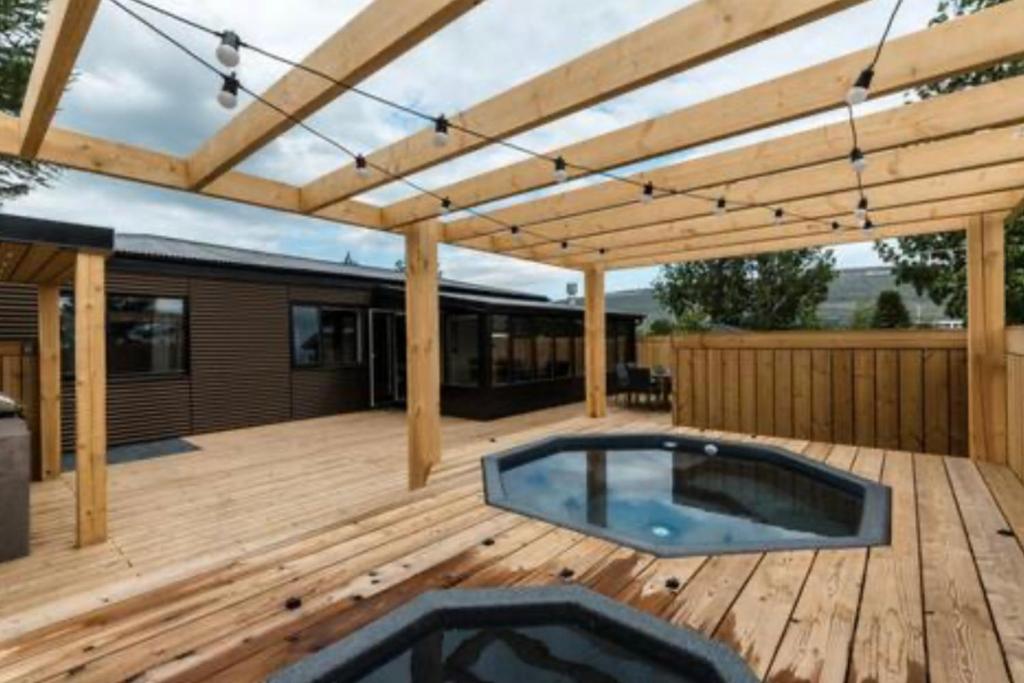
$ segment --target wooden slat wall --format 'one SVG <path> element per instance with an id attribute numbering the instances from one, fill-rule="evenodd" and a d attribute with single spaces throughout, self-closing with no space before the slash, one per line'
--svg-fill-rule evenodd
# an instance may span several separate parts
<path id="1" fill-rule="evenodd" d="M 1008 465 L 1024 482 L 1024 327 L 1008 328 L 1006 338 L 1008 430 Z"/>
<path id="2" fill-rule="evenodd" d="M 896 332 L 790 333 L 695 335 L 675 338 L 675 423 L 679 425 L 884 448 L 966 456 L 967 390 L 965 339 L 964 332 L 900 331 Z M 1024 354 L 1019 369 L 1020 410 L 1024 412 Z M 1024 454 L 1024 427 L 1016 434 Z"/>

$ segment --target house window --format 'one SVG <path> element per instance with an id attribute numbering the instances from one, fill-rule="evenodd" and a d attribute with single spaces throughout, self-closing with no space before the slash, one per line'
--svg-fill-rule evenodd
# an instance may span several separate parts
<path id="1" fill-rule="evenodd" d="M 444 383 L 449 386 L 476 387 L 480 385 L 480 359 L 479 316 L 475 314 L 451 314 L 445 316 L 444 341 Z"/>
<path id="2" fill-rule="evenodd" d="M 327 368 L 356 365 L 362 362 L 362 356 L 359 311 L 306 304 L 294 304 L 292 308 L 292 356 L 294 366 L 302 368 Z"/>
<path id="3" fill-rule="evenodd" d="M 107 369 L 110 376 L 157 374 L 178 374 L 187 372 L 188 362 L 187 306 L 184 298 L 124 295 L 110 295 L 107 299 Z M 70 376 L 74 371 L 74 303 L 71 295 L 62 295 L 61 300 L 61 333 L 62 371 Z"/>
<path id="4" fill-rule="evenodd" d="M 491 352 L 492 380 L 494 385 L 508 385 L 511 381 L 510 348 L 510 333 L 508 316 L 502 315 L 496 315 L 491 317 Z"/>

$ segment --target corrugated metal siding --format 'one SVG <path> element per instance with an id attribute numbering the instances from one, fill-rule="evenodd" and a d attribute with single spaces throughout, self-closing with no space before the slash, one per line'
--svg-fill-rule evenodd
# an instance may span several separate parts
<path id="1" fill-rule="evenodd" d="M 347 305 L 359 307 L 368 307 L 371 303 L 371 291 L 367 289 L 356 289 L 296 287 L 289 287 L 289 293 L 290 301 L 328 304 Z"/>
<path id="2" fill-rule="evenodd" d="M 0 283 L 0 340 L 35 340 L 37 336 L 37 300 L 36 287 L 32 285 L 23 285 L 7 283 Z"/>
<path id="3" fill-rule="evenodd" d="M 108 293 L 147 295 L 154 296 L 171 296 L 186 297 L 190 294 L 188 280 L 184 278 L 149 275 L 121 272 L 109 268 L 107 276 L 107 287 Z"/>
<path id="4" fill-rule="evenodd" d="M 292 414 L 294 419 L 300 419 L 369 409 L 369 389 L 368 366 L 336 370 L 296 370 L 291 373 L 292 389 Z"/>
<path id="5" fill-rule="evenodd" d="M 194 432 L 201 433 L 288 420 L 291 415 L 288 304 L 287 288 L 283 286 L 226 281 L 192 280 L 189 287 L 191 331 L 192 423 Z"/>

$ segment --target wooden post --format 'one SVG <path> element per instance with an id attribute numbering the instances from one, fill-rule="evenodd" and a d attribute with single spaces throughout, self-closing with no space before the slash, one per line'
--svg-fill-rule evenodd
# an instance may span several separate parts
<path id="1" fill-rule="evenodd" d="M 408 465 L 409 487 L 415 489 L 425 486 L 432 467 L 441 461 L 440 409 L 440 338 L 437 249 L 440 226 L 435 220 L 411 225 L 406 230 L 406 282 Z"/>
<path id="2" fill-rule="evenodd" d="M 585 270 L 585 327 L 586 411 L 588 417 L 597 418 L 605 417 L 607 410 L 607 364 L 604 271 L 599 267 L 592 267 Z"/>
<path id="3" fill-rule="evenodd" d="M 61 472 L 61 384 L 60 349 L 60 293 L 58 284 L 48 284 L 38 287 L 38 317 L 39 419 L 41 475 L 44 480 L 58 477 Z"/>
<path id="4" fill-rule="evenodd" d="M 76 445 L 77 541 L 79 547 L 102 542 L 107 538 L 106 389 L 105 283 L 105 257 L 99 254 L 79 253 L 76 258 L 75 277 L 75 363 Z"/>
<path id="5" fill-rule="evenodd" d="M 1004 218 L 1001 214 L 972 217 L 967 226 L 968 369 L 969 383 L 968 391 L 969 453 L 972 459 L 1001 463 L 1006 463 L 1007 411 L 1006 399 L 1007 383 L 1005 349 L 1005 289 Z"/>

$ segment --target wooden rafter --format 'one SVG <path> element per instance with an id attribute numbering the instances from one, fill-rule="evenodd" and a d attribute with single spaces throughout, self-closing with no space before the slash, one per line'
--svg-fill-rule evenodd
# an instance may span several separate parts
<path id="1" fill-rule="evenodd" d="M 308 55 L 302 63 L 310 69 L 323 73 L 349 85 L 356 85 L 458 18 L 478 4 L 478 0 L 376 0 Z M 293 122 L 261 102 L 252 102 L 187 159 L 189 188 L 202 189 L 257 150 L 292 127 Z M 301 121 L 346 91 L 342 86 L 296 67 L 287 72 L 261 96 Z"/>
<path id="2" fill-rule="evenodd" d="M 835 231 L 820 223 L 799 221 L 781 226 L 771 226 L 662 244 L 656 250 L 649 247 L 633 249 L 628 248 L 603 262 L 611 269 L 648 260 L 652 265 L 666 263 L 683 253 L 699 253 L 704 255 L 724 250 L 730 255 L 743 254 L 742 249 L 758 247 L 770 242 L 783 241 L 793 249 L 803 239 L 808 246 L 819 246 L 822 239 L 833 239 L 838 244 L 854 241 L 868 241 L 892 236 L 886 231 L 897 230 L 901 236 L 904 228 L 966 219 L 979 213 L 1005 211 L 1024 196 L 1024 190 L 1018 189 L 980 195 L 885 209 L 873 214 L 881 227 L 871 231 L 848 228 Z M 592 261 L 582 257 L 574 267 L 586 268 Z"/>
<path id="3" fill-rule="evenodd" d="M 869 60 L 873 50 L 862 50 L 794 73 L 550 152 L 591 168 L 608 169 L 710 142 L 839 107 L 852 78 Z M 872 89 L 875 96 L 896 92 L 950 75 L 1021 55 L 1024 51 L 1016 26 L 1024 24 L 1024 3 L 1010 2 L 891 41 L 877 67 Z M 492 171 L 438 190 L 460 206 L 473 205 L 551 185 L 553 181 L 550 164 L 531 159 Z M 396 226 L 419 216 L 436 214 L 438 207 L 430 198 L 419 197 L 384 209 L 385 223 Z M 448 226 L 445 240 L 458 239 L 493 230 L 493 223 L 475 217 Z M 513 223 L 524 223 L 509 209 L 494 214 Z"/>
<path id="4" fill-rule="evenodd" d="M 549 237 L 548 243 L 518 249 L 509 253 L 535 259 L 557 256 L 559 252 L 558 240 L 572 238 L 577 245 L 612 247 L 669 240 L 686 234 L 688 226 L 683 220 L 703 218 L 708 225 L 752 227 L 770 220 L 770 212 L 762 208 L 737 210 L 724 219 L 711 215 L 712 204 L 703 199 L 680 196 L 664 198 L 644 206 L 632 205 L 603 212 L 530 226 L 531 236 Z M 1011 129 L 1002 128 L 875 154 L 862 178 L 866 188 L 898 182 L 1024 160 L 1024 141 Z M 794 214 L 807 215 L 789 204 L 797 200 L 857 190 L 857 179 L 845 160 L 741 181 L 727 186 L 712 188 L 710 196 L 725 194 L 737 202 L 768 205 L 786 204 Z M 496 245 L 516 248 L 515 241 L 510 235 L 496 235 L 464 242 L 467 246 L 490 248 Z M 838 210 L 850 213 L 856 203 L 856 195 L 850 195 L 846 206 L 817 208 L 818 215 L 834 215 Z M 669 231 L 663 225 L 668 222 L 677 222 L 677 228 Z"/>
<path id="5" fill-rule="evenodd" d="M 858 135 L 862 148 L 868 151 L 870 164 L 875 162 L 874 156 L 881 151 L 997 126 L 1003 126 L 1024 120 L 1024 78 L 1013 78 L 857 118 Z M 699 192 L 727 183 L 832 161 L 848 159 L 851 145 L 849 124 L 844 121 L 740 148 L 685 161 L 632 176 L 637 182 L 650 181 L 661 187 L 683 187 Z M 614 180 L 525 203 L 494 213 L 510 223 L 524 225 L 626 204 L 637 205 L 637 188 Z M 475 221 L 454 221 L 447 226 L 446 238 L 451 241 L 471 239 L 463 236 L 476 230 Z M 515 245 L 520 247 L 532 241 L 526 236 Z M 498 240 L 506 249 L 511 245 Z"/>
<path id="6" fill-rule="evenodd" d="M 830 233 L 830 228 L 817 221 L 794 221 L 780 226 L 764 224 L 746 229 L 708 231 L 691 237 L 649 244 L 644 244 L 617 249 L 604 259 L 589 252 L 549 260 L 552 265 L 577 268 L 584 268 L 593 263 L 607 261 L 612 263 L 692 250 L 731 246 L 768 240 Z M 916 203 L 893 205 L 872 212 L 872 220 L 882 226 L 975 215 L 992 211 L 1008 211 L 1024 197 L 1024 189 L 1004 190 L 952 198 L 946 191 L 954 182 L 937 185 L 934 199 L 925 199 L 925 192 L 913 198 L 922 200 Z M 824 219 L 845 219 L 850 214 L 846 211 Z M 914 182 L 924 184 L 932 179 Z"/>
<path id="7" fill-rule="evenodd" d="M 54 116 L 70 75 L 99 5 L 99 0 L 52 0 L 49 4 L 47 19 L 36 54 L 23 102 L 19 119 L 20 139 L 18 154 L 26 159 L 35 157 Z"/>
<path id="8" fill-rule="evenodd" d="M 176 190 L 188 191 L 185 159 L 117 142 L 102 139 L 63 129 L 51 128 L 39 148 L 37 158 L 69 168 Z M 299 191 L 297 187 L 233 171 L 222 176 L 202 190 L 202 195 L 299 214 Z M 380 227 L 380 209 L 361 202 L 349 201 L 332 207 L 332 215 L 319 217 L 367 227 Z M 19 142 L 18 120 L 0 113 L 0 153 L 17 155 Z"/>
<path id="9" fill-rule="evenodd" d="M 788 0 L 784 2 L 750 2 L 746 0 L 702 0 L 479 104 L 451 119 L 453 123 L 496 138 L 508 137 L 578 111 L 628 91 L 750 45 L 771 36 L 863 1 L 859 0 Z M 433 146 L 433 129 L 426 129 L 366 156 L 370 163 L 398 174 L 410 174 L 483 147 L 487 143 L 477 137 L 454 130 L 446 147 Z M 388 178 L 379 173 L 361 179 L 352 163 L 308 183 L 302 190 L 303 205 L 309 212 L 388 183 Z"/>

